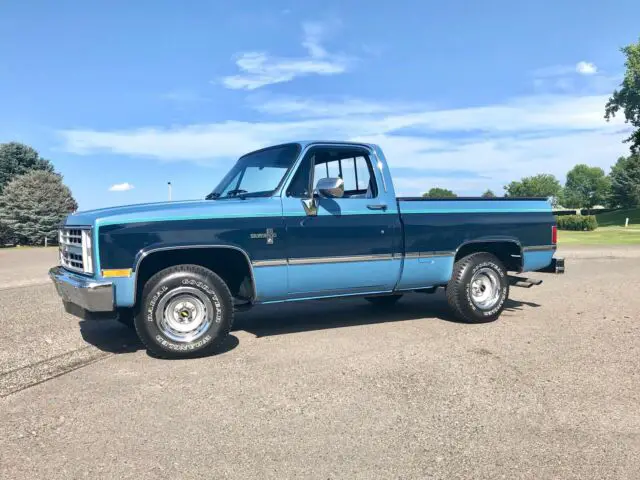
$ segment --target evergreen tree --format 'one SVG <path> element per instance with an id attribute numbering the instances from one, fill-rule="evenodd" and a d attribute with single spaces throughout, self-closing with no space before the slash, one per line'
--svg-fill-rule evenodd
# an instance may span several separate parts
<path id="1" fill-rule="evenodd" d="M 67 215 L 77 209 L 77 204 L 68 187 L 62 183 L 62 177 L 58 174 L 47 171 L 36 170 L 15 178 L 6 185 L 0 197 L 0 223 L 4 223 L 20 243 L 36 245 L 43 244 L 45 237 L 50 241 L 56 239 L 58 228 Z"/>
<path id="2" fill-rule="evenodd" d="M 0 144 L 0 193 L 2 193 L 4 186 L 14 178 L 33 170 L 40 170 L 49 172 L 53 172 L 53 166 L 49 160 L 41 158 L 36 150 L 26 145 L 14 141 L 9 143 Z"/>

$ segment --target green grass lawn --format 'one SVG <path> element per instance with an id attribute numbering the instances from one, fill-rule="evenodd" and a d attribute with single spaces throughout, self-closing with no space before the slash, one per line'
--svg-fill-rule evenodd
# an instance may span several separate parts
<path id="1" fill-rule="evenodd" d="M 631 225 L 627 228 L 621 227 L 599 227 L 594 231 L 589 232 L 571 231 L 558 231 L 558 243 L 560 247 L 564 245 L 614 245 L 619 244 L 623 245 L 636 244 L 640 245 L 640 225 Z"/>
<path id="2" fill-rule="evenodd" d="M 640 207 L 635 209 L 619 210 L 607 213 L 597 214 L 596 217 L 599 226 L 605 227 L 616 226 L 624 226 L 625 222 L 625 218 L 629 218 L 629 224 L 638 226 L 640 223 Z"/>
<path id="3" fill-rule="evenodd" d="M 560 246 L 565 245 L 621 245 L 640 244 L 640 208 L 621 210 L 595 215 L 599 226 L 596 230 L 591 232 L 571 231 L 558 231 L 558 242 Z M 626 217 L 629 218 L 629 227 L 624 227 Z"/>

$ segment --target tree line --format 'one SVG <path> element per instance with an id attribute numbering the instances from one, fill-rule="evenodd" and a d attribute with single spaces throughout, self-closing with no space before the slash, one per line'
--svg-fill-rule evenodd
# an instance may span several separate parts
<path id="1" fill-rule="evenodd" d="M 632 133 L 623 142 L 629 143 L 630 155 L 619 158 L 608 175 L 599 167 L 578 164 L 567 173 L 564 187 L 553 174 L 541 174 L 513 181 L 504 187 L 504 197 L 551 197 L 554 205 L 569 208 L 591 208 L 598 205 L 614 208 L 632 208 L 640 206 L 640 40 L 620 49 L 625 58 L 625 74 L 619 88 L 614 91 L 605 106 L 605 119 L 608 121 L 620 113 L 624 114 L 625 122 L 631 126 Z M 422 197 L 441 198 L 453 198 L 457 196 L 453 191 L 439 187 L 435 187 L 424 193 Z M 481 196 L 486 197 L 496 196 L 490 189 Z"/>
<path id="2" fill-rule="evenodd" d="M 513 181 L 504 187 L 504 197 L 542 197 L 551 198 L 554 206 L 561 206 L 567 208 L 592 208 L 596 206 L 602 206 L 612 208 L 632 208 L 640 206 L 640 154 L 632 154 L 626 157 L 620 157 L 607 176 L 602 168 L 579 164 L 575 166 L 567 173 L 564 187 L 555 176 L 550 174 L 540 174 L 523 178 L 517 181 Z M 424 193 L 422 197 L 439 198 L 454 198 L 458 196 L 451 190 L 439 187 L 435 187 Z M 496 197 L 493 191 L 488 190 L 483 193 L 482 197 L 489 198 Z"/>
<path id="3" fill-rule="evenodd" d="M 62 176 L 55 171 L 51 162 L 41 157 L 37 151 L 26 145 L 14 142 L 0 144 L 0 247 L 7 244 L 42 245 L 46 240 L 54 242 L 57 238 L 57 232 L 60 224 L 68 214 L 77 210 L 78 206 L 70 190 L 63 182 Z"/>

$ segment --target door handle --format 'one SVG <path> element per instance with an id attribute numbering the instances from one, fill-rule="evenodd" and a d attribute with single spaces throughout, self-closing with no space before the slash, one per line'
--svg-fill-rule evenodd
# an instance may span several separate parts
<path id="1" fill-rule="evenodd" d="M 367 208 L 371 210 L 385 210 L 387 209 L 387 205 L 385 204 L 371 204 L 367 205 Z"/>

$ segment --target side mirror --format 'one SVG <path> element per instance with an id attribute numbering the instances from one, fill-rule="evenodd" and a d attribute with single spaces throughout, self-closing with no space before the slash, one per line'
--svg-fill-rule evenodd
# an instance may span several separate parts
<path id="1" fill-rule="evenodd" d="M 316 190 L 320 196 L 327 198 L 341 198 L 344 194 L 344 181 L 340 178 L 322 178 L 317 183 Z M 311 198 L 301 200 L 306 214 L 309 216 L 317 216 L 318 200 L 312 196 Z"/>
<path id="2" fill-rule="evenodd" d="M 343 197 L 344 193 L 344 183 L 343 179 L 338 177 L 339 178 L 323 178 L 319 180 L 316 186 L 316 189 L 321 196 L 328 198 L 339 198 Z"/>

